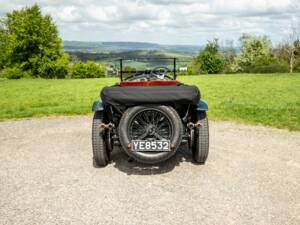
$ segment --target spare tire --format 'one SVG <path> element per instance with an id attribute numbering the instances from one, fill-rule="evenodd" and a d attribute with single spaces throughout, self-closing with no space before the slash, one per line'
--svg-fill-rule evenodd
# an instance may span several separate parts
<path id="1" fill-rule="evenodd" d="M 161 106 L 153 105 L 149 106 L 137 106 L 129 108 L 125 111 L 119 123 L 118 130 L 120 142 L 123 148 L 128 155 L 138 161 L 144 163 L 152 164 L 164 161 L 168 159 L 174 155 L 182 140 L 183 126 L 180 117 L 174 108 L 167 106 Z M 131 146 L 132 140 L 170 140 L 171 151 L 154 151 L 156 152 L 148 151 L 132 151 Z"/>

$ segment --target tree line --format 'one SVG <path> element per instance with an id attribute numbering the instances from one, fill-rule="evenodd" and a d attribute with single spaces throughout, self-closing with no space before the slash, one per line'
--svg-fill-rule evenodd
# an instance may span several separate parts
<path id="1" fill-rule="evenodd" d="M 33 78 L 37 77 L 44 78 L 93 78 L 105 76 L 105 67 L 92 61 L 83 62 L 79 61 L 70 62 L 68 54 L 63 49 L 62 41 L 58 34 L 57 27 L 49 15 L 42 15 L 40 7 L 36 4 L 31 7 L 27 7 L 20 10 L 15 10 L 6 14 L 0 21 L 0 68 L 1 72 L 0 76 L 5 78 L 16 79 L 24 77 Z"/>
<path id="2" fill-rule="evenodd" d="M 260 36 L 248 34 L 245 34 L 239 39 L 240 43 L 240 47 L 238 50 L 231 44 L 223 47 L 219 45 L 218 38 L 208 42 L 203 50 L 201 50 L 197 56 L 193 58 L 193 62 L 189 67 L 189 73 L 193 74 L 198 73 L 210 74 L 225 73 L 265 73 L 288 72 L 292 73 L 300 71 L 300 40 L 296 30 L 292 29 L 290 36 L 286 41 L 281 43 L 275 48 L 274 48 L 270 39 L 266 36 Z"/>
<path id="3" fill-rule="evenodd" d="M 95 78 L 105 76 L 106 71 L 106 67 L 92 61 L 84 62 L 78 59 L 74 60 L 63 49 L 62 41 L 59 35 L 57 27 L 49 15 L 42 15 L 40 7 L 36 4 L 35 5 L 7 13 L 0 21 L 0 77 L 9 78 L 21 78 L 26 77 L 33 78 L 37 77 L 44 78 Z M 224 46 L 220 46 L 218 39 L 208 41 L 204 49 L 200 50 L 199 54 L 193 58 L 192 62 L 188 67 L 188 71 L 182 73 L 182 75 L 195 74 L 239 73 L 241 72 L 248 73 L 300 72 L 300 41 L 297 28 L 292 28 L 288 39 L 274 48 L 272 42 L 268 37 L 245 34 L 240 38 L 240 47 L 238 51 L 232 44 Z"/>

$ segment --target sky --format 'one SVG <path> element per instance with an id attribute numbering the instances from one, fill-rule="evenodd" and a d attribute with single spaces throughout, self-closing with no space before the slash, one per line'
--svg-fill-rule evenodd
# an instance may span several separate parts
<path id="1" fill-rule="evenodd" d="M 58 26 L 61 37 L 65 40 L 92 41 L 127 41 L 150 42 L 164 44 L 186 44 L 201 45 L 214 38 L 220 39 L 220 41 L 233 40 L 236 42 L 243 33 L 248 33 L 260 35 L 267 35 L 275 44 L 287 38 L 290 28 L 292 24 L 298 24 L 300 16 L 300 0 L 171 0 L 72 0 L 43 0 L 39 1 L 23 0 L 0 0 L 0 16 L 3 16 L 6 12 L 26 6 L 30 6 L 35 3 L 40 4 L 43 14 L 50 14 Z"/>

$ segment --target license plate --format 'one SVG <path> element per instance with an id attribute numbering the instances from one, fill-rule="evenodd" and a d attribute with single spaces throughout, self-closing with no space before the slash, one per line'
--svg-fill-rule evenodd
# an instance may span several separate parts
<path id="1" fill-rule="evenodd" d="M 162 141 L 157 140 L 153 141 L 143 140 L 133 140 L 132 143 L 132 149 L 133 151 L 144 152 L 152 151 L 153 152 L 159 152 L 170 151 L 170 141 L 168 140 L 160 140 Z"/>

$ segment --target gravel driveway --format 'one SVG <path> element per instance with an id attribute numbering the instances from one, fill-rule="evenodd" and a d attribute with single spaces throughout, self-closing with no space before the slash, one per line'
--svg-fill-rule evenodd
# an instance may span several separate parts
<path id="1" fill-rule="evenodd" d="M 210 225 L 233 224 L 300 224 L 300 133 L 258 126 L 241 125 L 229 122 L 210 122 L 211 140 L 210 154 L 206 166 L 196 165 L 191 162 L 191 154 L 183 147 L 175 157 L 163 164 L 155 166 L 147 166 L 133 162 L 128 162 L 125 153 L 117 149 L 113 155 L 113 160 L 106 168 L 96 169 L 92 168 L 91 151 L 91 116 L 79 116 L 35 119 L 5 122 L 0 122 L 0 224 L 32 225 L 61 224 L 134 224 L 138 225 L 149 224 L 206 224 Z"/>

